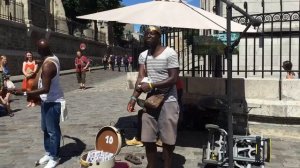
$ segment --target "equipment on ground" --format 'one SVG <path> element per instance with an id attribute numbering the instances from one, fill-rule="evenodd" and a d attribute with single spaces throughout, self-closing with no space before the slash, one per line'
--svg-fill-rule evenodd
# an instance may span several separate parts
<path id="1" fill-rule="evenodd" d="M 271 138 L 264 138 L 261 136 L 255 136 L 233 136 L 233 155 L 234 167 L 239 168 L 251 168 L 255 167 L 264 168 L 265 162 L 270 162 L 271 150 Z M 223 129 L 216 125 L 210 124 L 204 126 L 209 130 L 207 145 L 203 147 L 203 152 L 202 163 L 209 165 L 214 165 L 219 168 L 222 167 L 228 167 L 228 157 L 227 132 Z"/>
<path id="2" fill-rule="evenodd" d="M 122 143 L 122 137 L 120 131 L 116 128 L 112 126 L 105 126 L 100 129 L 96 137 L 95 146 L 95 150 L 89 152 L 82 155 L 81 158 L 80 162 L 81 168 L 112 168 L 116 167 L 115 157 L 120 151 Z M 95 156 L 90 156 L 90 155 L 94 155 Z M 104 155 L 106 156 L 101 156 Z"/>

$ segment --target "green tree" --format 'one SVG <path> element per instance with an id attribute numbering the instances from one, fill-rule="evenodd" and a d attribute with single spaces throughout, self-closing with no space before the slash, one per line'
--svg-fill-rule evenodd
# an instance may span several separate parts
<path id="1" fill-rule="evenodd" d="M 67 17 L 75 21 L 85 25 L 90 22 L 89 20 L 77 19 L 76 17 L 80 15 L 83 15 L 113 9 L 118 8 L 122 6 L 121 2 L 123 1 L 121 0 L 62 0 L 63 5 L 66 13 L 66 17 Z M 113 28 L 115 40 L 115 42 L 117 42 L 122 38 L 125 24 L 118 23 L 114 23 L 116 24 L 113 24 Z M 94 22 L 95 38 L 97 37 L 96 35 L 98 31 L 98 30 L 96 25 L 97 21 L 92 21 Z"/>

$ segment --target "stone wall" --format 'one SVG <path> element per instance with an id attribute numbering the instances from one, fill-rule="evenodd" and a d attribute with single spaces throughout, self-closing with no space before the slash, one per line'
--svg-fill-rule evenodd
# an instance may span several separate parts
<path id="1" fill-rule="evenodd" d="M 280 81 L 277 79 L 254 79 L 234 78 L 232 81 L 232 108 L 234 112 L 243 108 L 241 102 L 245 101 L 247 110 L 251 116 L 291 118 L 300 119 L 300 101 L 299 92 L 300 80 L 296 79 L 285 79 L 281 81 L 282 86 L 280 90 Z M 184 104 L 193 104 L 198 105 L 205 98 L 226 98 L 226 78 L 212 78 L 190 77 L 180 77 L 184 84 L 183 95 L 182 100 Z M 127 75 L 128 88 L 133 89 L 137 78 L 138 72 L 129 72 Z M 279 101 L 280 93 L 282 99 Z"/>
<path id="2" fill-rule="evenodd" d="M 87 47 L 83 52 L 86 55 L 93 60 L 94 65 L 101 65 L 101 58 L 106 54 L 107 50 L 107 46 L 106 44 L 84 39 L 79 38 L 72 36 L 58 33 L 54 32 L 48 32 L 44 29 L 39 28 L 31 25 L 22 24 L 0 19 L 0 34 L 1 32 L 0 41 L 0 55 L 6 55 L 8 58 L 8 66 L 10 70 L 12 75 L 17 75 L 21 74 L 22 64 L 24 58 L 24 54 L 26 50 L 33 51 L 33 56 L 38 57 L 36 44 L 39 39 L 44 38 L 48 38 L 53 53 L 59 57 L 61 61 L 62 70 L 70 69 L 74 69 L 74 59 L 76 52 L 79 48 L 80 43 L 85 43 Z M 114 53 L 129 53 L 131 52 L 120 47 L 116 47 L 112 49 Z"/>

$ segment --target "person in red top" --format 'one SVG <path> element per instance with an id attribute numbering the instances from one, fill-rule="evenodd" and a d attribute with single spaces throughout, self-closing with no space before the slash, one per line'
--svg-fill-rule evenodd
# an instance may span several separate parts
<path id="1" fill-rule="evenodd" d="M 77 80 L 80 85 L 80 88 L 78 89 L 85 89 L 85 82 L 86 76 L 86 72 L 88 69 L 90 62 L 88 58 L 86 56 L 82 55 L 81 51 L 77 51 L 77 55 L 75 59 L 75 65 Z"/>
<path id="2" fill-rule="evenodd" d="M 35 88 L 34 84 L 37 72 L 38 66 L 38 65 L 34 59 L 33 60 L 33 56 L 32 52 L 28 51 L 26 52 L 25 53 L 25 60 L 23 63 L 22 71 L 25 78 L 23 79 L 22 86 L 22 90 L 27 92 L 28 91 L 34 90 Z M 31 98 L 30 96 L 26 98 L 29 104 L 28 103 L 27 107 L 34 107 L 39 101 L 39 99 L 35 98 Z"/>

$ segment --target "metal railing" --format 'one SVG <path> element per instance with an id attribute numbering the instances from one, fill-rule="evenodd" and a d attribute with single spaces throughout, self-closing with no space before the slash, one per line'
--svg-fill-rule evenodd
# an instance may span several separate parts
<path id="1" fill-rule="evenodd" d="M 262 24 L 258 29 L 258 33 L 247 33 L 245 37 L 241 39 L 239 46 L 235 50 L 233 57 L 233 64 L 232 71 L 234 77 L 256 77 L 263 78 L 267 77 L 276 78 L 281 78 L 284 74 L 282 66 L 282 62 L 288 60 L 293 63 L 293 70 L 297 75 L 300 71 L 300 11 L 286 11 L 288 12 L 265 13 L 253 15 L 252 16 L 261 20 Z M 202 39 L 211 36 L 209 32 L 203 30 L 201 31 L 185 29 L 179 29 L 163 28 L 163 36 L 162 43 L 174 48 L 178 52 L 180 64 L 180 70 L 183 72 L 182 75 L 187 76 L 214 77 L 221 77 L 227 75 L 227 63 L 226 58 L 222 50 L 222 44 L 217 46 L 219 51 L 215 52 L 214 46 L 205 45 L 206 42 L 199 43 L 194 39 Z M 234 17 L 233 20 L 244 25 L 247 21 L 245 17 Z M 203 36 L 198 35 L 203 33 Z"/>
<path id="2" fill-rule="evenodd" d="M 24 16 L 24 4 L 21 2 L 16 2 L 15 0 L 3 1 L 1 0 L 0 3 L 0 19 L 3 19 L 12 21 L 20 23 L 25 23 Z"/>
<path id="3" fill-rule="evenodd" d="M 262 24 L 259 28 L 259 32 L 252 34 L 247 34 L 244 40 L 244 51 L 241 50 L 239 53 L 244 53 L 244 67 L 239 66 L 236 70 L 237 74 L 244 73 L 245 77 L 247 77 L 250 71 L 255 77 L 260 75 L 263 79 L 266 76 L 282 76 L 282 68 L 281 66 L 283 61 L 287 60 L 291 61 L 294 65 L 294 72 L 299 73 L 300 67 L 300 11 L 287 11 L 285 12 L 264 13 L 253 15 L 251 15 L 255 18 L 261 20 Z M 234 17 L 233 20 L 239 23 L 244 24 L 248 21 L 243 17 Z M 241 62 L 241 58 L 238 53 L 237 58 L 238 66 Z M 252 64 L 252 68 L 248 70 L 249 66 L 249 63 Z M 255 46 L 249 50 L 249 45 Z"/>

